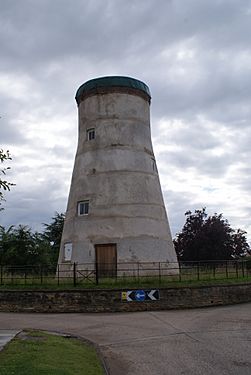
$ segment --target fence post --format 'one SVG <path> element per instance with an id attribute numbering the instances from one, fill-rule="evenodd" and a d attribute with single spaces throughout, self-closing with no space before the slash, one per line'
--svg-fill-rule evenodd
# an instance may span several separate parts
<path id="1" fill-rule="evenodd" d="M 74 262 L 73 265 L 73 282 L 74 288 L 77 284 L 76 273 L 76 262 Z"/>
<path id="2" fill-rule="evenodd" d="M 1 279 L 1 285 L 3 285 L 3 267 L 1 264 L 0 268 L 1 267 L 0 275 Z"/>
<path id="3" fill-rule="evenodd" d="M 181 269 L 182 269 L 180 261 L 178 264 L 179 272 L 179 282 L 183 281 L 182 280 Z"/>
<path id="4" fill-rule="evenodd" d="M 27 284 L 27 270 L 25 267 L 24 281 L 25 285 Z"/>
<path id="5" fill-rule="evenodd" d="M 137 262 L 137 280 L 139 283 L 139 262 Z"/>
<path id="6" fill-rule="evenodd" d="M 198 262 L 197 265 L 197 279 L 199 282 L 200 278 L 200 262 Z"/>
<path id="7" fill-rule="evenodd" d="M 60 280 L 60 267 L 58 263 L 57 268 L 57 283 L 59 286 Z"/>
<path id="8" fill-rule="evenodd" d="M 228 280 L 228 261 L 226 261 L 226 277 Z"/>
<path id="9" fill-rule="evenodd" d="M 98 266 L 98 262 L 96 262 L 96 283 L 98 286 L 99 282 L 99 275 Z"/>
<path id="10" fill-rule="evenodd" d="M 40 282 L 42 286 L 43 283 L 43 267 L 41 264 L 40 269 Z"/>
<path id="11" fill-rule="evenodd" d="M 244 266 L 244 262 L 242 259 L 242 277 L 244 278 L 245 277 Z"/>
<path id="12" fill-rule="evenodd" d="M 237 260 L 235 264 L 236 272 L 236 278 L 238 279 L 239 278 L 238 267 L 238 262 Z"/>
<path id="13" fill-rule="evenodd" d="M 159 261 L 159 284 L 161 284 L 161 264 Z"/>
<path id="14" fill-rule="evenodd" d="M 214 261 L 213 263 L 213 277 L 215 280 L 216 276 L 216 266 Z"/>

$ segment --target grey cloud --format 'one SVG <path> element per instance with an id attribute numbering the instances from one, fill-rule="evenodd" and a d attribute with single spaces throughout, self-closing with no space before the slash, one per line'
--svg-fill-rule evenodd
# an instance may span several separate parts
<path id="1" fill-rule="evenodd" d="M 2 144 L 6 144 L 10 145 L 14 143 L 17 144 L 23 143 L 24 139 L 20 131 L 17 129 L 15 124 L 11 124 L 11 123 L 5 120 L 0 119 L 0 139 Z"/>
<path id="2" fill-rule="evenodd" d="M 165 155 L 162 154 L 162 166 L 166 162 L 167 176 L 168 174 L 168 169 L 171 166 L 184 173 L 184 172 L 195 171 L 198 175 L 212 177 L 210 178 L 222 177 L 226 174 L 229 168 L 229 156 L 220 156 L 222 157 L 212 156 L 210 157 L 204 154 L 206 153 L 201 154 L 195 153 L 191 154 L 188 150 L 184 150 L 181 152 L 165 153 Z"/>
<path id="3" fill-rule="evenodd" d="M 113 61 L 114 57 L 114 52 L 122 57 L 138 58 L 137 53 L 143 57 L 147 56 L 151 59 L 152 53 L 156 53 L 162 49 L 187 38 L 198 37 L 204 42 L 207 34 L 216 42 L 226 44 L 226 38 L 222 38 L 222 34 L 229 37 L 230 20 L 233 28 L 232 34 L 236 36 L 238 42 L 243 41 L 243 34 L 250 23 L 247 15 L 247 22 L 240 21 L 239 15 L 243 13 L 247 5 L 246 1 L 239 2 L 229 1 L 205 3 L 198 1 L 175 1 L 166 1 L 158 2 L 158 7 L 154 1 L 133 1 L 128 4 L 121 0 L 113 1 L 95 1 L 75 1 L 73 5 L 67 1 L 23 1 L 21 10 L 19 2 L 8 3 L 4 2 L 1 10 L 2 18 L 2 41 L 3 55 L 7 58 L 6 63 L 19 63 L 14 68 L 37 65 L 41 68 L 44 62 L 61 60 L 70 56 L 82 56 L 83 59 L 90 58 L 95 62 L 100 59 Z M 225 24 L 221 24 L 223 16 L 226 20 Z M 235 31 L 240 29 L 239 34 Z"/>
<path id="4" fill-rule="evenodd" d="M 153 139 L 158 143 L 163 143 L 175 145 L 183 147 L 184 146 L 187 150 L 191 149 L 196 150 L 202 150 L 206 153 L 208 149 L 212 149 L 216 147 L 221 145 L 221 141 L 216 134 L 205 125 L 196 119 L 191 123 L 183 124 L 182 129 L 170 129 L 170 135 L 168 135 L 168 126 L 166 132 L 166 139 L 159 135 Z M 175 128 L 175 122 L 173 126 Z"/>
<path id="5" fill-rule="evenodd" d="M 160 83 L 154 84 L 152 91 L 159 101 L 153 99 L 154 110 L 156 115 L 160 116 L 164 114 L 171 117 L 175 115 L 181 117 L 193 116 L 197 114 L 206 114 L 211 119 L 217 121 L 233 121 L 233 116 L 236 121 L 251 115 L 250 105 L 251 93 L 250 86 L 251 82 L 249 66 L 238 72 L 235 71 L 230 61 L 227 65 L 219 62 L 218 67 L 218 71 L 214 70 L 215 62 L 207 61 L 201 61 L 201 65 L 204 66 L 203 78 L 199 79 L 196 76 L 187 81 L 180 80 L 175 82 L 170 82 L 168 78 Z M 196 82 L 192 83 L 195 77 Z M 221 70 L 219 72 L 219 66 L 221 66 Z M 250 53 L 250 61 L 251 59 L 251 51 Z"/>
<path id="6" fill-rule="evenodd" d="M 240 195 L 245 194 L 250 195 L 251 187 L 251 177 L 250 179 L 251 173 L 251 168 L 248 164 L 247 166 L 238 168 L 231 174 L 229 174 L 228 178 L 228 182 L 230 186 L 234 186 L 239 190 L 240 194 Z M 251 206 L 251 203 L 249 198 L 246 202 L 246 206 Z M 250 155 L 251 157 L 251 152 Z"/>
<path id="7" fill-rule="evenodd" d="M 212 133 L 212 129 L 208 129 L 208 127 L 197 121 L 191 124 L 187 124 L 180 129 L 175 130 L 170 130 L 170 135 L 168 135 L 168 129 L 165 138 L 159 136 L 154 138 L 155 142 L 157 145 L 155 149 L 162 159 L 162 164 L 166 163 L 167 166 L 171 165 L 181 170 L 192 168 L 196 170 L 198 174 L 211 176 L 212 177 L 221 177 L 226 174 L 230 166 L 235 163 L 235 154 L 229 150 L 225 149 L 223 154 L 219 155 L 213 152 L 216 148 L 224 149 L 224 139 L 218 136 L 216 129 L 215 133 Z M 171 150 L 158 151 L 158 144 L 161 145 L 161 150 L 165 144 L 167 148 L 172 146 Z"/>
<path id="8" fill-rule="evenodd" d="M 116 13 L 116 7 L 110 12 L 110 2 L 92 1 L 77 1 L 73 4 L 66 1 L 40 1 L 36 2 L 24 1 L 22 11 L 17 1 L 15 4 L 16 9 L 12 9 L 7 6 L 2 12 L 3 21 L 2 24 L 2 34 L 3 38 L 6 43 L 3 43 L 3 55 L 7 58 L 6 63 L 13 62 L 18 62 L 20 68 L 27 68 L 27 64 L 31 66 L 37 66 L 41 69 L 44 63 L 62 60 L 71 56 L 82 56 L 83 60 L 91 58 L 95 62 L 103 57 L 104 61 L 113 51 L 114 47 L 114 42 L 123 37 L 123 43 L 120 48 L 120 54 L 124 54 L 126 50 L 126 45 L 130 45 L 130 38 L 125 38 L 128 34 L 125 27 L 119 27 L 124 20 L 127 25 L 134 18 L 124 19 L 127 13 L 122 13 L 125 6 L 120 2 L 123 8 Z M 115 28 L 116 34 L 112 35 Z M 132 26 L 130 23 L 130 29 L 132 32 Z M 120 47 L 117 42 L 116 48 Z"/>
<path id="9" fill-rule="evenodd" d="M 24 138 L 22 134 L 22 129 L 18 126 L 17 121 L 17 115 L 21 108 L 21 106 L 17 103 L 13 103 L 10 99 L 0 95 L 1 104 L 0 111 L 0 139 L 2 144 L 11 144 L 15 143 L 19 144 L 24 142 Z"/>
<path id="10" fill-rule="evenodd" d="M 164 190 L 163 192 L 164 198 L 166 205 L 171 228 L 172 228 L 172 237 L 174 238 L 176 234 L 180 231 L 183 226 L 185 222 L 185 212 L 189 210 L 193 211 L 195 206 L 194 205 L 195 196 L 189 192 L 184 191 L 182 192 L 176 192 L 172 190 Z"/>
<path id="11" fill-rule="evenodd" d="M 0 225 L 6 226 L 22 224 L 28 225 L 35 230 L 42 230 L 42 223 L 46 223 L 55 211 L 64 212 L 66 208 L 66 202 L 65 197 L 60 191 L 60 187 L 57 178 L 51 179 L 40 184 L 32 187 L 28 181 L 24 184 L 27 189 L 23 190 L 20 186 L 13 187 L 6 197 L 6 201 L 3 205 L 4 209 L 0 216 Z"/>

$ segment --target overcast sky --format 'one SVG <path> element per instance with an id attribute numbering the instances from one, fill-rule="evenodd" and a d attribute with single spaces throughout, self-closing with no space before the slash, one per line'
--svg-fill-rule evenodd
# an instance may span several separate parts
<path id="1" fill-rule="evenodd" d="M 251 0 L 243 0 L 63 0 L 0 0 L 0 148 L 9 149 L 13 159 L 9 164 L 8 179 L 17 184 L 6 195 L 5 209 L 0 215 L 0 225 L 26 224 L 37 230 L 41 229 L 41 223 L 49 223 L 55 211 L 65 212 L 77 142 L 77 107 L 74 99 L 77 88 L 87 80 L 104 75 L 126 75 L 142 80 L 149 86 L 152 95 L 151 114 L 152 139 L 164 196 L 173 236 L 183 228 L 185 211 L 207 207 L 208 214 L 221 213 L 230 221 L 231 227 L 245 229 L 251 242 L 251 28 Z"/>

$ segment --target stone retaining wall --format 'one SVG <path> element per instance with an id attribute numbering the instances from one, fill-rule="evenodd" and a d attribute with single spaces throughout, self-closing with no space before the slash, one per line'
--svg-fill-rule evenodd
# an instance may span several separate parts
<path id="1" fill-rule="evenodd" d="M 110 290 L 106 289 L 82 290 L 16 290 L 0 290 L 0 311 L 3 312 L 89 312 L 122 312 L 152 310 L 162 310 L 182 308 L 190 308 L 246 302 L 251 302 L 251 283 L 246 284 L 193 287 L 169 288 L 160 288 L 160 300 L 156 301 L 138 302 L 122 302 L 121 297 L 122 289 Z"/>

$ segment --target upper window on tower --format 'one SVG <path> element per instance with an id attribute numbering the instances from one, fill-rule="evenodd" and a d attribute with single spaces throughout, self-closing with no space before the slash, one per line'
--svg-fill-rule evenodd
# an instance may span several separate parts
<path id="1" fill-rule="evenodd" d="M 87 141 L 91 141 L 91 140 L 95 139 L 95 129 L 93 128 L 89 128 L 91 129 L 87 129 Z"/>
<path id="2" fill-rule="evenodd" d="M 89 213 L 89 200 L 85 200 L 85 201 L 78 202 L 78 215 L 80 216 L 84 215 L 88 215 Z"/>

